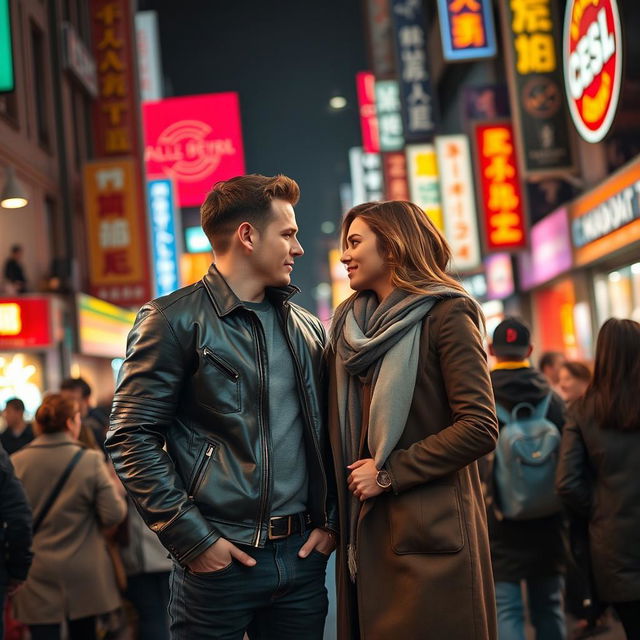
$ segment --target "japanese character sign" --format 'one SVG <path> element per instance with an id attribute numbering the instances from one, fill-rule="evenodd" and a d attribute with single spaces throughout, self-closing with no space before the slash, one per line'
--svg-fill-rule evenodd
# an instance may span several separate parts
<path id="1" fill-rule="evenodd" d="M 92 295 L 125 306 L 137 306 L 150 298 L 146 253 L 140 249 L 145 246 L 144 227 L 138 214 L 137 197 L 138 191 L 136 165 L 132 159 L 90 162 L 84 169 L 84 189 L 87 235 L 90 263 L 90 282 Z"/>
<path id="2" fill-rule="evenodd" d="M 427 62 L 425 24 L 423 8 L 421 0 L 392 0 L 392 9 L 397 61 L 405 139 L 409 142 L 425 141 L 431 139 L 435 131 L 435 106 L 430 75 Z"/>
<path id="3" fill-rule="evenodd" d="M 380 153 L 365 153 L 361 147 L 354 147 L 349 150 L 349 157 L 352 185 L 352 202 L 353 206 L 367 202 L 383 200 L 383 195 L 384 183 Z"/>
<path id="4" fill-rule="evenodd" d="M 445 235 L 452 249 L 452 263 L 454 268 L 462 271 L 475 269 L 480 263 L 481 259 L 477 225 L 477 221 L 468 137 L 464 135 L 448 135 L 435 137 L 435 143 L 438 161 Z"/>
<path id="5" fill-rule="evenodd" d="M 386 152 L 382 156 L 385 186 L 385 200 L 398 200 L 407 201 L 410 199 L 407 179 L 407 174 L 406 157 L 404 152 Z"/>
<path id="6" fill-rule="evenodd" d="M 93 53 L 97 63 L 98 87 L 98 97 L 94 104 L 93 117 L 96 131 L 95 142 L 95 155 L 99 157 L 137 155 L 139 151 L 138 136 L 138 107 L 135 93 L 133 55 L 130 27 L 131 26 L 130 5 L 128 0 L 91 0 L 91 12 L 93 43 Z"/>
<path id="7" fill-rule="evenodd" d="M 399 89 L 399 85 L 397 81 L 393 80 L 380 80 L 375 83 L 376 107 L 379 136 L 379 146 L 381 151 L 394 151 L 402 149 L 404 145 L 403 127 Z"/>
<path id="8" fill-rule="evenodd" d="M 480 175 L 480 191 L 483 209 L 486 247 L 489 252 L 524 249 L 527 243 L 525 232 L 524 205 L 518 172 L 516 151 L 512 125 L 507 123 L 484 123 L 476 125 L 475 131 L 476 145 Z"/>
<path id="9" fill-rule="evenodd" d="M 513 114 L 518 124 L 519 146 L 522 153 L 522 166 L 525 173 L 547 173 L 570 168 L 572 161 L 567 124 L 567 108 L 562 89 L 561 65 L 559 58 L 559 43 L 558 23 L 555 13 L 555 0 L 506 0 L 502 5 L 504 39 L 507 50 L 507 65 L 510 76 L 510 89 Z"/>
<path id="10" fill-rule="evenodd" d="M 444 232 L 443 220 L 437 158 L 434 145 L 430 144 L 408 145 L 406 149 L 408 179 L 411 201 L 421 207 L 440 231 Z"/>
<path id="11" fill-rule="evenodd" d="M 444 58 L 448 61 L 459 61 L 494 57 L 496 53 L 496 41 L 491 0 L 438 0 L 438 6 Z"/>

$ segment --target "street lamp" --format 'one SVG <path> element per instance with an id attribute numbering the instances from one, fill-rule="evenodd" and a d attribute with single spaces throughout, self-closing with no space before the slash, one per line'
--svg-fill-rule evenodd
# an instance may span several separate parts
<path id="1" fill-rule="evenodd" d="M 13 166 L 7 166 L 5 170 L 5 184 L 0 194 L 0 206 L 9 209 L 16 209 L 25 207 L 28 203 L 28 199 L 26 194 L 26 190 L 15 174 Z"/>

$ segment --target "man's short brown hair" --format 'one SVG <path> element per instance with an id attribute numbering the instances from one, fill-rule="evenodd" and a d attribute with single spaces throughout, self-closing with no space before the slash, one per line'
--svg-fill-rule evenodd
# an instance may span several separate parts
<path id="1" fill-rule="evenodd" d="M 300 194 L 299 185 L 292 179 L 281 174 L 271 177 L 255 174 L 236 177 L 216 183 L 201 207 L 201 225 L 214 250 L 223 255 L 229 248 L 232 234 L 242 222 L 247 222 L 262 231 L 271 218 L 271 200 L 281 199 L 293 205 L 297 204 Z"/>

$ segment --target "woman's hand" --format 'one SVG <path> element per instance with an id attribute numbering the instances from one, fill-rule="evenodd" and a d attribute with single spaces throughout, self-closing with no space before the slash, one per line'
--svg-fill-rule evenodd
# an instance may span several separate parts
<path id="1" fill-rule="evenodd" d="M 348 485 L 348 489 L 362 502 L 370 498 L 380 495 L 383 491 L 376 481 L 378 470 L 373 459 L 361 459 L 346 467 L 352 472 L 347 479 Z"/>

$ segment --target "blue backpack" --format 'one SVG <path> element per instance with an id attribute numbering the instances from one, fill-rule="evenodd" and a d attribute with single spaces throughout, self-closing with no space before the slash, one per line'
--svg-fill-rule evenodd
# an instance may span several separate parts
<path id="1" fill-rule="evenodd" d="M 504 425 L 500 431 L 495 456 L 495 482 L 498 493 L 498 504 L 504 517 L 515 520 L 525 520 L 549 516 L 560 511 L 561 503 L 555 491 L 555 476 L 561 436 L 557 427 L 545 417 L 553 394 L 549 395 L 536 406 L 529 403 L 519 403 L 509 412 L 502 406 L 496 404 L 497 416 Z"/>

